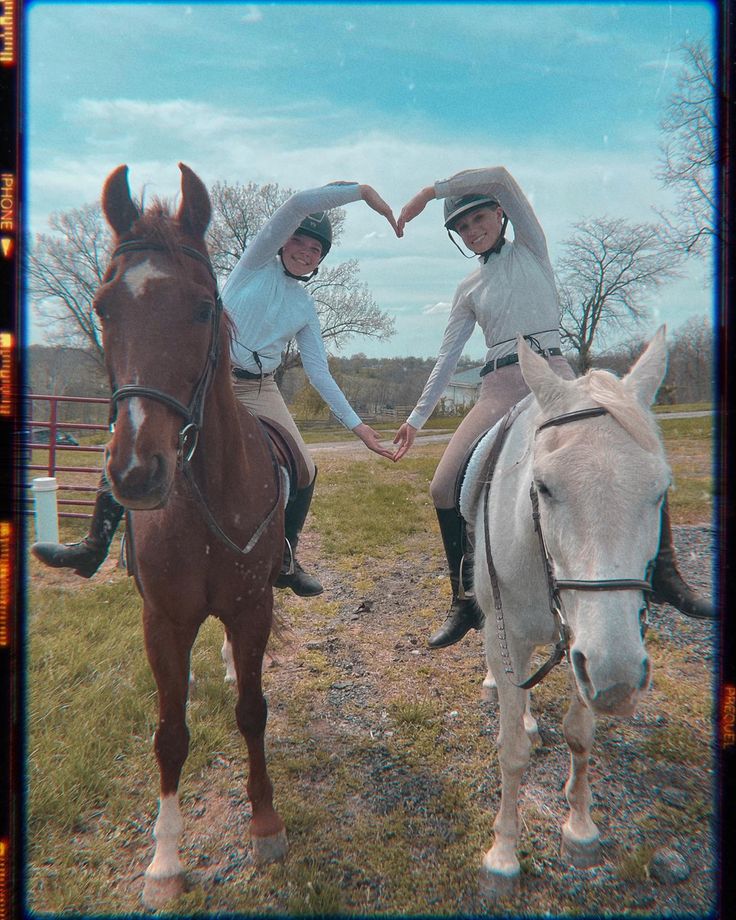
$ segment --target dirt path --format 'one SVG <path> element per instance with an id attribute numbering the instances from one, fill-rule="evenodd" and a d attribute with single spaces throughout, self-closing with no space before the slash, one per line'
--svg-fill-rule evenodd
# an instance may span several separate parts
<path id="1" fill-rule="evenodd" d="M 318 569 L 329 605 L 330 617 L 309 615 L 309 602 L 290 598 L 281 605 L 289 628 L 275 644 L 265 679 L 270 704 L 269 742 L 276 771 L 289 761 L 289 790 L 281 789 L 281 800 L 295 795 L 300 816 L 290 829 L 290 865 L 278 880 L 295 878 L 307 863 L 315 873 L 309 876 L 313 892 L 330 880 L 342 914 L 418 913 L 532 915 L 578 912 L 589 915 L 710 913 L 714 902 L 714 843 L 712 829 L 713 764 L 690 756 L 686 738 L 682 752 L 659 749 L 672 718 L 666 693 L 674 680 L 684 687 L 702 685 L 714 671 L 714 627 L 685 619 L 666 607 L 653 609 L 652 630 L 656 664 L 653 689 L 633 721 L 600 720 L 592 768 L 594 816 L 602 830 L 604 863 L 591 870 L 573 870 L 559 856 L 559 827 L 567 811 L 562 790 L 569 758 L 559 723 L 564 710 L 565 676 L 560 668 L 532 696 L 544 743 L 533 754 L 521 797 L 523 886 L 521 896 L 494 906 L 481 897 L 476 880 L 482 852 L 490 846 L 499 792 L 494 742 L 498 727 L 496 705 L 480 700 L 484 671 L 481 635 L 474 633 L 449 650 L 430 651 L 425 638 L 440 621 L 446 583 L 439 553 L 423 550 L 424 537 L 410 555 L 391 561 L 365 561 L 358 579 L 317 560 L 317 540 L 305 538 L 303 562 Z M 208 911 L 228 909 L 227 885 L 237 886 L 251 867 L 244 837 L 247 805 L 241 793 L 244 763 L 223 765 L 221 777 L 199 796 L 193 820 L 188 820 L 188 864 L 207 853 L 207 866 L 193 874 L 192 883 L 202 888 Z M 696 582 L 706 582 L 711 535 L 705 528 L 678 528 L 677 535 L 684 571 Z M 292 912 L 295 900 L 270 877 L 269 910 Z M 329 809 L 331 830 L 325 834 L 308 827 L 307 815 Z M 428 747 L 426 733 L 396 715 L 410 717 L 412 704 L 417 719 L 436 730 Z M 649 868 L 660 860 L 665 866 L 656 877 Z"/>

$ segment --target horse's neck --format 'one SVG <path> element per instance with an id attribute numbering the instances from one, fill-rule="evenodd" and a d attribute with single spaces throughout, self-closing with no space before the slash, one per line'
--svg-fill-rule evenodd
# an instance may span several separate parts
<path id="1" fill-rule="evenodd" d="M 492 478 L 491 504 L 498 510 L 492 514 L 491 519 L 499 522 L 501 532 L 509 533 L 512 528 L 517 538 L 532 541 L 533 533 L 532 519 L 529 510 L 529 491 L 533 475 L 533 446 L 535 418 L 539 411 L 535 400 L 530 400 L 528 404 L 515 420 L 508 432 Z"/>
<path id="2" fill-rule="evenodd" d="M 209 473 L 208 477 L 211 487 L 224 493 L 247 491 L 255 467 L 261 460 L 263 438 L 258 420 L 253 416 L 242 411 L 233 391 L 228 373 L 217 372 L 207 397 L 201 437 L 205 450 L 198 452 L 200 463 L 207 464 L 208 469 L 202 469 L 201 473 Z"/>

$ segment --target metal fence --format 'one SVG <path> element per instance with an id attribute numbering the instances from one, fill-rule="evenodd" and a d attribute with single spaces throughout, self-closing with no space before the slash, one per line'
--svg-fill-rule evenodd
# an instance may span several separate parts
<path id="1" fill-rule="evenodd" d="M 32 479 L 41 476 L 56 477 L 59 491 L 59 518 L 86 518 L 90 516 L 103 464 L 104 444 L 78 443 L 77 439 L 98 431 L 106 432 L 105 443 L 109 429 L 107 424 L 76 421 L 73 417 L 76 410 L 92 404 L 108 407 L 110 401 L 106 398 L 76 397 L 31 394 L 25 397 L 29 403 L 29 417 L 22 435 L 22 460 L 26 475 L 25 503 L 23 509 L 25 513 L 33 513 L 30 486 Z M 97 455 L 95 465 L 84 465 L 90 454 Z M 45 462 L 39 462 L 39 451 L 44 458 Z M 75 455 L 73 462 L 69 461 L 69 454 Z"/>

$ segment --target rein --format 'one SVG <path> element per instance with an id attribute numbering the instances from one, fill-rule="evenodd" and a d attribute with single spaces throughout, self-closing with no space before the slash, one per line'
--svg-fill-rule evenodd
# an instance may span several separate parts
<path id="1" fill-rule="evenodd" d="M 642 629 L 646 629 L 650 596 L 652 592 L 651 577 L 654 566 L 654 559 L 648 565 L 645 579 L 605 579 L 593 580 L 557 579 L 554 574 L 552 559 L 548 551 L 541 526 L 537 489 L 532 481 L 530 488 L 530 495 L 534 528 L 537 535 L 547 583 L 549 604 L 559 637 L 549 658 L 536 672 L 525 681 L 514 686 L 527 690 L 539 683 L 569 653 L 571 634 L 564 616 L 564 605 L 561 594 L 562 590 L 598 591 L 637 590 L 643 592 L 644 602 L 641 619 Z M 496 613 L 497 632 L 505 673 L 514 674 L 507 643 L 501 598 L 497 575 L 492 557 L 488 511 L 492 471 L 499 456 L 508 430 L 518 414 L 518 410 L 515 406 L 505 417 L 489 458 L 486 484 L 484 491 L 484 533 L 487 562 Z M 608 410 L 602 407 L 592 407 L 556 416 L 542 423 L 535 432 L 535 437 L 543 429 L 608 414 Z"/>
<path id="2" fill-rule="evenodd" d="M 188 406 L 169 394 L 155 388 L 131 384 L 115 387 L 111 395 L 110 430 L 114 433 L 118 402 L 124 399 L 138 397 L 147 398 L 162 403 L 183 417 L 185 422 L 178 434 L 177 467 L 183 474 L 200 506 L 209 529 L 229 548 L 243 555 L 247 554 L 253 549 L 278 510 L 282 498 L 281 477 L 270 440 L 264 430 L 264 435 L 269 448 L 276 481 L 276 499 L 274 505 L 243 548 L 229 538 L 215 519 L 195 479 L 190 463 L 197 448 L 204 419 L 204 404 L 219 358 L 219 333 L 224 307 L 217 285 L 217 281 L 209 258 L 194 248 L 180 243 L 177 248 L 182 253 L 202 263 L 207 269 L 215 285 L 215 309 L 205 364 Z M 120 244 L 112 253 L 111 260 L 126 253 L 147 251 L 170 252 L 166 246 L 151 241 L 131 240 Z"/>

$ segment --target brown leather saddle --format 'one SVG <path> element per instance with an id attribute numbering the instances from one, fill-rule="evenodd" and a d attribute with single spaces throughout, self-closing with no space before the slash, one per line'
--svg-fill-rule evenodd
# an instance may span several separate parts
<path id="1" fill-rule="evenodd" d="M 296 491 L 307 487 L 310 483 L 309 472 L 303 456 L 290 432 L 273 420 L 262 417 L 258 418 L 271 443 L 278 464 L 286 470 L 289 479 L 290 495 L 293 495 Z"/>

